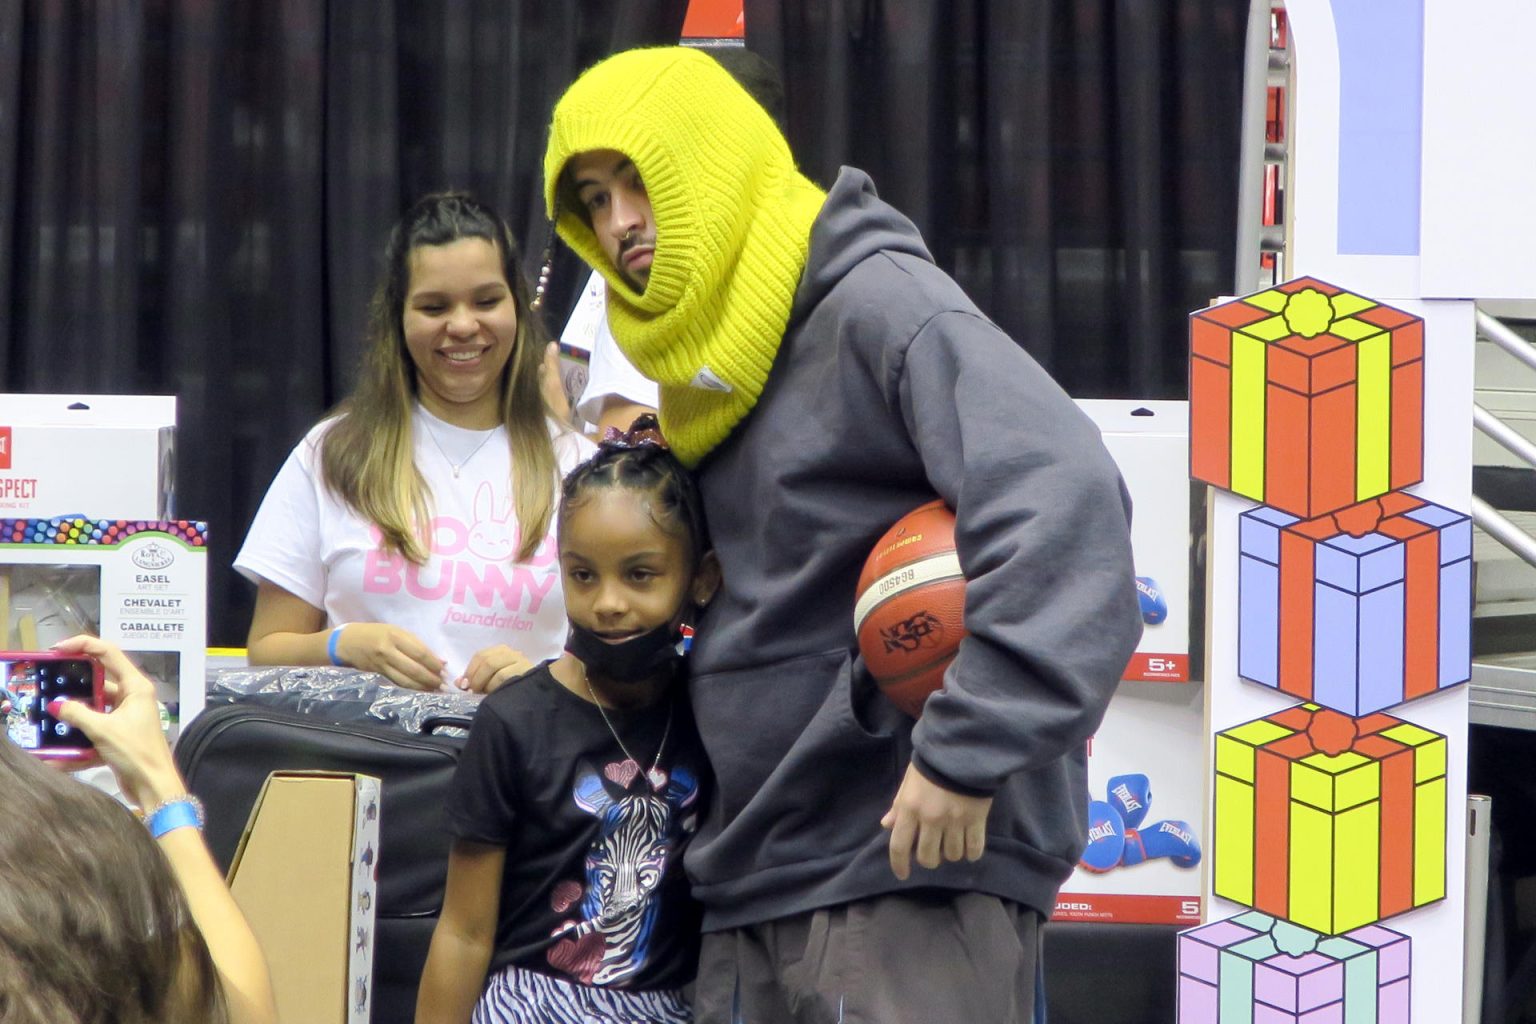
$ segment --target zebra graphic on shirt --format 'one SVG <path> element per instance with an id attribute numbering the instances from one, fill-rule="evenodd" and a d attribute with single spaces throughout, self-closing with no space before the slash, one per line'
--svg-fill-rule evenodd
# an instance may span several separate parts
<path id="1" fill-rule="evenodd" d="M 639 991 L 583 985 L 511 964 L 491 976 L 471 1018 L 471 1024 L 644 1024 L 693 1024 L 695 1018 L 681 991 L 668 989 Z"/>
<path id="2" fill-rule="evenodd" d="M 645 965 L 660 908 L 654 895 L 662 881 L 669 857 L 675 853 L 677 841 L 696 827 L 693 816 L 685 813 L 698 797 L 698 781 L 688 769 L 676 766 L 671 773 L 659 772 L 644 791 L 613 795 L 603 777 L 595 773 L 581 776 L 575 784 L 575 804 L 599 820 L 600 832 L 587 852 L 579 921 L 565 923 L 546 955 L 552 965 L 587 985 L 619 984 L 638 973 Z"/>

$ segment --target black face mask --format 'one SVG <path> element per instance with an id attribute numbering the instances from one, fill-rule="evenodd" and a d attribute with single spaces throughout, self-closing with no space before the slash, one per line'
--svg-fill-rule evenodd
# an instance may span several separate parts
<path id="1" fill-rule="evenodd" d="M 635 684 L 672 669 L 682 656 L 678 651 L 679 633 L 673 624 L 667 623 L 619 643 L 606 642 L 591 631 L 571 622 L 566 650 L 582 662 L 590 674 L 621 684 Z"/>

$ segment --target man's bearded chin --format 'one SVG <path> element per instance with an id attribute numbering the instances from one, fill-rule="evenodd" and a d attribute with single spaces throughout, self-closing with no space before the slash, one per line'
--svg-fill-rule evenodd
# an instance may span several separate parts
<path id="1" fill-rule="evenodd" d="M 648 278 L 648 267 L 646 278 L 638 278 L 631 272 L 625 268 L 625 256 L 628 251 L 642 243 L 636 236 L 630 235 L 620 241 L 617 257 L 617 270 L 636 292 L 644 293 Z"/>

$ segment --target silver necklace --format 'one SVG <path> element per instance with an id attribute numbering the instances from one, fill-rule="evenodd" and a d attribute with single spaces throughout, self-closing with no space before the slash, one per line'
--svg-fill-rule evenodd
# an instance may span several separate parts
<path id="1" fill-rule="evenodd" d="M 582 663 L 583 680 L 593 704 L 596 706 L 607 728 L 627 760 L 639 767 L 640 763 L 629 751 L 606 713 L 603 705 L 596 696 L 584 663 Z M 673 710 L 676 703 L 669 700 L 667 722 L 653 762 L 646 774 L 646 779 L 654 789 L 660 789 L 664 783 L 658 771 L 673 720 Z"/>
<path id="2" fill-rule="evenodd" d="M 494 428 L 482 438 L 479 444 L 462 460 L 458 464 L 454 463 L 440 443 L 429 418 L 423 422 L 430 438 L 435 446 L 451 469 L 454 478 L 459 478 L 462 470 L 497 432 Z"/>

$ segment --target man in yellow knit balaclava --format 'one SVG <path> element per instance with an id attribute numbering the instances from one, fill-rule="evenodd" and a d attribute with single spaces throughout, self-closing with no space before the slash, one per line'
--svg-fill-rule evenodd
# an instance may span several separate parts
<path id="1" fill-rule="evenodd" d="M 690 666 L 689 701 L 716 777 L 685 866 L 705 913 L 696 1010 L 700 1022 L 869 1021 L 1033 1021 L 1041 923 L 1084 847 L 1088 801 L 1084 750 L 1140 634 L 1123 488 L 1093 425 L 1019 346 L 989 321 L 933 261 L 913 224 L 879 199 L 867 175 L 845 167 L 825 192 L 800 173 L 775 123 L 712 58 L 680 47 L 623 52 L 586 71 L 556 105 L 545 162 L 545 199 L 560 236 L 607 279 L 609 325 L 621 350 L 660 387 L 662 433 L 696 477 L 725 583 L 699 623 Z M 858 655 L 852 619 L 859 569 L 875 540 L 900 516 L 937 496 L 955 510 L 958 557 L 965 572 L 965 634 L 938 690 L 915 721 L 882 696 Z"/>

